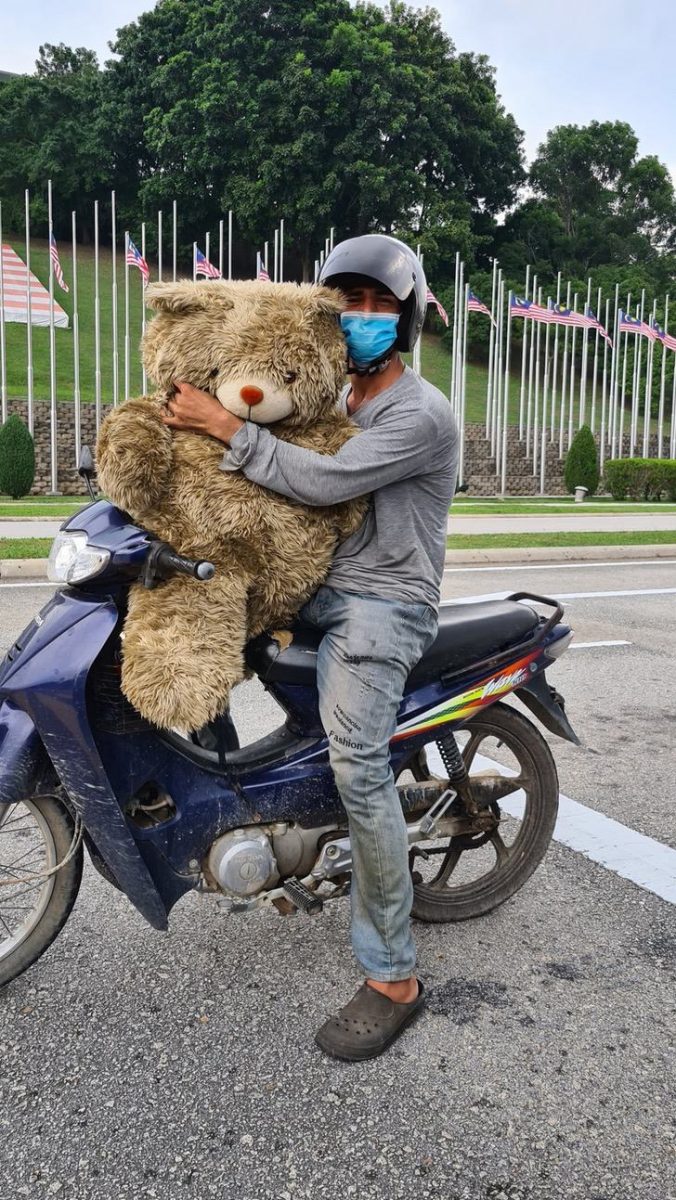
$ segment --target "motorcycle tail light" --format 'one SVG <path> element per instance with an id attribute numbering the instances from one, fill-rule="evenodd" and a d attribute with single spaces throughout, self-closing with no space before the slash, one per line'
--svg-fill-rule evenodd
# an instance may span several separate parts
<path id="1" fill-rule="evenodd" d="M 571 629 L 568 633 L 547 645 L 545 652 L 548 658 L 556 659 L 562 656 L 569 647 L 573 637 L 573 632 Z"/>

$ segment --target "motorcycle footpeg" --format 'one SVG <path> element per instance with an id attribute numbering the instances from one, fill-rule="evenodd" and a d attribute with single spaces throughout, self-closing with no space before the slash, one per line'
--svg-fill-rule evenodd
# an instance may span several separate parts
<path id="1" fill-rule="evenodd" d="M 323 908 L 323 899 L 308 888 L 297 878 L 292 878 L 285 881 L 283 885 L 283 891 L 288 900 L 292 902 L 296 907 L 309 915 L 319 914 Z"/>

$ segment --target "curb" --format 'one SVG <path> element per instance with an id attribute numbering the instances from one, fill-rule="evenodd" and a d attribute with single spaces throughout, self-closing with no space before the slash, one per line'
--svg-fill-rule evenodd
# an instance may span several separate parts
<path id="1" fill-rule="evenodd" d="M 541 547 L 525 548 L 507 548 L 464 550 L 447 550 L 445 560 L 446 569 L 466 564 L 498 565 L 502 563 L 537 563 L 586 562 L 635 560 L 676 559 L 676 542 L 651 545 L 576 546 L 552 548 Z M 46 580 L 46 559 L 0 559 L 0 578 L 5 579 L 29 578 Z"/>
<path id="2" fill-rule="evenodd" d="M 446 568 L 467 563 L 499 564 L 504 563 L 558 563 L 572 561 L 578 562 L 591 561 L 613 561 L 631 559 L 676 559 L 676 542 L 670 543 L 628 545 L 572 546 L 567 547 L 491 548 L 468 550 L 447 550 L 445 562 Z"/>

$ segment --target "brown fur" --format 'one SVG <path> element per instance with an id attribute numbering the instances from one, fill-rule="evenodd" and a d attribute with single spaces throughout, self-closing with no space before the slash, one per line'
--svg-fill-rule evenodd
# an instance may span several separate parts
<path id="1" fill-rule="evenodd" d="M 217 576 L 207 584 L 176 575 L 152 591 L 133 585 L 124 629 L 122 687 L 129 700 L 149 721 L 164 728 L 198 729 L 227 706 L 230 689 L 245 676 L 243 653 L 247 639 L 268 628 L 285 624 L 325 579 L 337 544 L 359 526 L 367 508 L 364 500 L 323 508 L 303 506 L 248 481 L 242 473 L 219 470 L 225 446 L 211 438 L 171 430 L 161 422 L 162 407 L 177 377 L 214 394 L 220 382 L 250 376 L 268 378 L 272 387 L 285 390 L 293 400 L 293 412 L 283 420 L 266 427 L 279 438 L 327 454 L 334 454 L 356 430 L 335 406 L 344 375 L 345 349 L 337 318 L 342 304 L 334 291 L 311 285 L 209 282 L 197 283 L 154 284 L 147 292 L 148 302 L 159 311 L 144 336 L 144 365 L 159 389 L 155 395 L 131 399 L 110 414 L 101 428 L 97 449 L 98 480 L 109 498 L 142 525 L 186 556 L 214 561 Z"/>

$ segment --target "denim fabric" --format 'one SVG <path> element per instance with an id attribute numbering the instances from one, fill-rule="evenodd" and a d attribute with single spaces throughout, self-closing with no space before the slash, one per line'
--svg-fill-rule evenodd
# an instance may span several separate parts
<path id="1" fill-rule="evenodd" d="M 302 610 L 301 618 L 325 631 L 318 653 L 318 683 L 322 721 L 329 740 L 330 759 L 337 787 L 348 816 L 353 865 L 351 900 L 353 951 L 367 978 L 387 982 L 405 979 L 414 973 L 416 954 L 410 927 L 412 896 L 406 825 L 389 762 L 389 741 L 395 730 L 396 717 L 408 674 L 434 639 L 437 626 L 437 613 L 425 603 L 403 603 L 366 595 L 338 591 L 324 585 Z"/>

